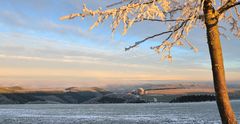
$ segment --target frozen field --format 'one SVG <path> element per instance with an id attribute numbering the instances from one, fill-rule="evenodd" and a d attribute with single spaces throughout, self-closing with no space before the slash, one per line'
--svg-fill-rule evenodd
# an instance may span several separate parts
<path id="1" fill-rule="evenodd" d="M 166 103 L 148 104 L 91 104 L 87 105 L 81 104 L 82 105 L 59 104 L 45 104 L 39 105 L 35 104 L 31 105 L 0 105 L 0 124 L 193 124 L 216 124 L 220 123 L 220 119 L 218 113 L 215 102 L 206 102 L 202 103 L 186 103 L 170 104 Z M 239 121 L 240 119 L 240 101 L 233 101 L 232 104 L 236 113 Z"/>

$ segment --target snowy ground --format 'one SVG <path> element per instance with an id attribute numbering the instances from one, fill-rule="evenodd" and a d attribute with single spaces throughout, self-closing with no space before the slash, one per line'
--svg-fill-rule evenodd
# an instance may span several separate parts
<path id="1" fill-rule="evenodd" d="M 76 105 L 64 104 L 47 104 L 35 105 L 37 104 L 29 105 L 0 105 L 0 124 L 216 124 L 220 123 L 220 119 L 218 113 L 215 102 L 204 102 L 202 103 L 186 103 L 170 104 L 166 103 L 148 104 L 87 104 Z M 240 101 L 233 101 L 232 104 L 239 121 L 240 119 Z"/>

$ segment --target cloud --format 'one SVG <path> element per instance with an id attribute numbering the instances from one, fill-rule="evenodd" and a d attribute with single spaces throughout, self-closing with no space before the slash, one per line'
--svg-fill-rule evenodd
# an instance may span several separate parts
<path id="1" fill-rule="evenodd" d="M 67 24 L 65 24 L 61 22 L 56 18 L 49 19 L 45 17 L 39 18 L 40 19 L 35 19 L 35 17 L 32 17 L 24 13 L 25 14 L 16 12 L 18 11 L 2 10 L 4 11 L 0 11 L 0 23 L 1 25 L 1 22 L 4 27 L 2 28 L 9 29 L 10 26 L 10 31 L 16 30 L 17 29 L 22 32 L 26 32 L 26 35 L 28 32 L 32 32 L 40 34 L 48 33 L 48 35 L 51 35 L 51 33 L 62 36 L 74 37 L 84 39 L 90 42 L 94 42 L 98 44 L 100 44 L 103 42 L 110 44 L 118 45 L 122 43 L 116 42 L 114 42 L 114 41 L 111 37 L 100 34 L 97 34 L 83 29 L 79 26 L 71 25 L 71 23 Z"/>
<path id="2" fill-rule="evenodd" d="M 115 79 L 144 79 L 155 80 L 164 79 L 193 80 L 197 79 L 204 80 L 211 80 L 211 69 L 209 55 L 204 31 L 200 30 L 194 30 L 189 37 L 200 49 L 200 53 L 195 53 L 187 47 L 176 48 L 172 51 L 173 57 L 173 63 L 164 62 L 160 62 L 161 57 L 154 52 L 148 49 L 149 46 L 161 42 L 161 37 L 147 42 L 140 47 L 127 52 L 123 50 L 128 44 L 132 44 L 133 42 L 157 32 L 165 30 L 163 25 L 156 23 L 145 23 L 137 24 L 130 29 L 128 35 L 121 37 L 118 31 L 115 35 L 115 39 L 111 39 L 111 32 L 109 28 L 110 23 L 107 22 L 96 29 L 92 31 L 88 31 L 88 27 L 92 24 L 93 20 L 89 18 L 84 21 L 79 22 L 79 19 L 63 22 L 58 20 L 60 16 L 74 12 L 79 12 L 82 5 L 82 1 L 68 0 L 51 1 L 47 0 L 38 1 L 32 0 L 23 1 L 13 0 L 6 2 L 10 7 L 5 4 L 0 9 L 0 60 L 0 73 L 10 78 L 17 79 L 21 77 L 28 79 L 28 74 L 33 76 L 34 81 L 42 79 L 41 75 L 50 80 L 58 80 L 67 78 L 69 79 L 73 78 L 77 80 L 96 79 L 102 78 Z M 238 47 L 240 43 L 235 40 L 229 42 L 223 41 L 223 45 L 226 69 L 228 74 L 228 79 L 236 79 L 238 78 L 236 73 L 240 71 L 239 56 L 239 51 Z M 101 1 L 85 0 L 90 8 L 96 8 L 99 6 L 106 5 L 109 1 L 99 0 Z M 127 42 L 116 42 L 118 41 L 129 41 Z M 147 26 L 149 30 L 145 30 Z"/>
<path id="3" fill-rule="evenodd" d="M 182 55 L 177 55 L 175 60 L 171 63 L 165 62 L 160 62 L 160 57 L 154 53 L 150 53 L 142 51 L 138 51 L 124 52 L 116 50 L 105 49 L 93 47 L 89 47 L 86 45 L 76 42 L 60 41 L 49 38 L 24 34 L 20 33 L 0 33 L 0 37 L 2 37 L 0 44 L 0 61 L 1 68 L 5 67 L 28 68 L 36 68 L 37 72 L 38 68 L 49 68 L 52 72 L 56 72 L 60 69 L 64 69 L 69 71 L 78 69 L 81 70 L 89 70 L 89 76 L 94 77 L 95 72 L 100 72 L 102 71 L 106 73 L 106 75 L 115 72 L 115 78 L 119 78 L 118 74 L 131 75 L 135 75 L 139 74 L 139 76 L 147 78 L 151 77 L 154 79 L 159 79 L 169 77 L 166 79 L 200 79 L 204 76 L 207 81 L 211 76 L 210 62 L 207 56 L 206 60 L 202 60 L 201 54 L 196 54 L 189 51 L 183 50 L 178 50 L 178 54 L 184 54 L 183 58 L 178 58 Z M 238 71 L 236 69 L 237 64 L 235 64 L 234 71 Z M 186 59 L 192 60 L 186 63 Z M 110 75 L 109 78 L 113 78 Z M 146 76 L 151 75 L 153 76 Z"/>
<path id="4" fill-rule="evenodd" d="M 76 63 L 95 64 L 109 66 L 125 67 L 142 68 L 146 68 L 146 65 L 142 64 L 131 64 L 126 61 L 129 58 L 124 56 L 124 54 L 119 53 L 115 51 L 104 50 L 93 48 L 87 47 L 77 43 L 72 43 L 74 44 L 69 43 L 65 44 L 61 43 L 61 41 L 57 41 L 49 39 L 39 37 L 29 36 L 23 34 L 15 33 L 1 33 L 0 35 L 3 39 L 1 41 L 0 48 L 0 58 L 5 59 L 13 59 L 33 61 L 57 62 L 68 63 Z M 149 68 L 153 68 L 154 67 L 148 66 Z"/>
<path id="5" fill-rule="evenodd" d="M 156 67 L 145 65 L 134 64 L 120 63 L 116 63 L 104 60 L 102 60 L 102 58 L 91 57 L 85 56 L 63 56 L 63 58 L 49 58 L 45 57 L 29 56 L 22 56 L 8 55 L 0 54 L 0 59 L 7 59 L 16 60 L 33 61 L 40 61 L 47 62 L 64 63 L 69 63 L 86 64 L 91 65 L 93 64 L 103 66 L 115 66 L 119 67 L 136 68 L 150 68 L 154 69 Z"/>

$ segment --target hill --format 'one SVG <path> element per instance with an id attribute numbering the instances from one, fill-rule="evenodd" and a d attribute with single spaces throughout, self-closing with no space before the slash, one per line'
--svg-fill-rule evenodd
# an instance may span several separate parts
<path id="1" fill-rule="evenodd" d="M 0 104 L 25 104 L 29 103 L 34 104 L 34 103 L 38 104 L 51 103 L 68 103 L 74 104 L 81 103 L 96 97 L 100 97 L 107 94 L 112 93 L 110 92 L 100 88 L 94 87 L 82 88 L 76 87 L 72 87 L 64 89 L 30 89 L 19 87 L 1 87 L 0 90 Z"/>
<path id="2" fill-rule="evenodd" d="M 112 92 L 96 87 L 73 87 L 58 89 L 30 89 L 19 87 L 1 87 L 0 94 L 0 104 L 78 104 L 83 103 L 87 104 L 94 103 L 141 103 L 146 101 L 140 100 L 136 95 L 120 94 L 112 93 Z"/>

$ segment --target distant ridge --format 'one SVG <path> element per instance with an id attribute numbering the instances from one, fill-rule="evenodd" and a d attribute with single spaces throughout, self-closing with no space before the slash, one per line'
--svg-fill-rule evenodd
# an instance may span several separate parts
<path id="1" fill-rule="evenodd" d="M 26 88 L 18 86 L 14 86 L 10 87 L 0 87 L 0 94 L 3 93 L 40 93 L 38 92 L 45 93 L 55 93 L 72 92 L 100 92 L 105 93 L 103 92 L 108 92 L 107 90 L 97 87 L 76 87 L 60 88 L 37 88 L 39 89 L 35 88 Z"/>
<path id="2" fill-rule="evenodd" d="M 84 88 L 80 87 L 68 87 L 70 88 L 65 88 L 64 91 L 67 92 L 84 92 L 88 91 L 93 92 L 109 92 L 101 88 L 97 87 L 82 87 Z"/>
<path id="3" fill-rule="evenodd" d="M 0 104 L 55 104 L 59 103 L 70 104 L 76 104 L 83 103 L 87 104 L 92 103 L 133 103 L 156 102 L 169 102 L 172 100 L 182 96 L 195 95 L 213 95 L 214 91 L 213 86 L 207 83 L 169 83 L 165 84 L 149 84 L 127 85 L 121 86 L 121 85 L 106 87 L 107 88 L 91 87 L 79 87 L 73 86 L 75 87 L 59 88 L 26 88 L 18 86 L 6 87 L 0 87 Z M 229 83 L 229 94 L 231 99 L 239 99 L 240 93 L 240 85 L 237 83 Z M 142 88 L 144 92 L 143 94 L 136 94 L 136 91 L 141 88 Z M 201 97 L 196 97 L 197 101 Z"/>
<path id="4" fill-rule="evenodd" d="M 93 98 L 100 97 L 105 95 L 111 93 L 111 92 L 105 90 L 97 87 L 82 88 L 78 87 L 71 87 L 64 89 L 65 88 L 59 89 L 45 89 L 47 88 L 39 89 L 29 89 L 16 86 L 12 87 L 1 87 L 0 90 L 0 104 L 55 104 L 59 103 L 70 104 L 76 104 L 81 103 L 85 101 L 87 101 Z"/>

